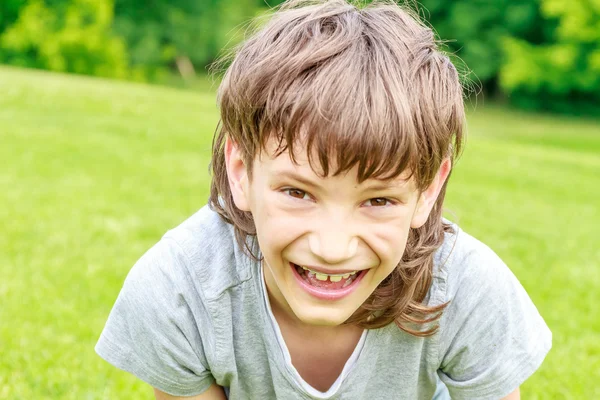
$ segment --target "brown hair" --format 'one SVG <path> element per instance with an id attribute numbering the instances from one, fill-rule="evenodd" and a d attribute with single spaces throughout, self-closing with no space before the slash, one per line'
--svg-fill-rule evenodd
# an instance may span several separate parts
<path id="1" fill-rule="evenodd" d="M 339 174 L 358 166 L 358 182 L 370 178 L 387 179 L 399 176 L 404 171 L 410 171 L 420 191 L 426 189 L 434 178 L 444 158 L 449 156 L 453 162 L 461 148 L 464 117 L 462 86 L 456 69 L 446 54 L 440 51 L 432 30 L 424 25 L 412 11 L 391 1 L 374 3 L 364 7 L 355 6 L 344 0 L 310 1 L 291 0 L 283 4 L 266 24 L 237 49 L 219 88 L 218 99 L 221 112 L 221 123 L 213 143 L 211 205 L 225 220 L 234 225 L 239 244 L 249 250 L 248 240 L 256 237 L 252 214 L 238 210 L 232 199 L 225 166 L 224 145 L 228 136 L 240 147 L 250 174 L 252 162 L 272 138 L 279 144 L 277 155 L 287 150 L 294 161 L 294 145 L 306 145 L 310 164 L 325 176 Z M 431 284 L 434 253 L 444 241 L 444 232 L 452 229 L 442 221 L 442 206 L 446 187 L 445 183 L 426 224 L 410 231 L 406 249 L 401 262 L 347 322 L 367 328 L 379 328 L 394 321 L 403 330 L 417 336 L 432 335 L 438 327 L 430 324 L 438 319 L 445 305 L 427 307 L 422 304 Z"/>

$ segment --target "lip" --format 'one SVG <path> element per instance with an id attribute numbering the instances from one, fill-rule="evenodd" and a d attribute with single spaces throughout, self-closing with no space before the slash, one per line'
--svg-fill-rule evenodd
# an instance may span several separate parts
<path id="1" fill-rule="evenodd" d="M 338 300 L 347 296 L 355 290 L 360 282 L 366 274 L 366 270 L 362 270 L 353 281 L 350 285 L 344 288 L 331 290 L 320 288 L 318 288 L 308 284 L 298 273 L 293 263 L 290 262 L 289 265 L 297 282 L 306 292 L 315 297 L 322 300 Z"/>

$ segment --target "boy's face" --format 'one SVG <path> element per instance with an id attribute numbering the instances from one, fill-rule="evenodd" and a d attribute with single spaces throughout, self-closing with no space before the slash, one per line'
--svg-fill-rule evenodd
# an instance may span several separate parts
<path id="1" fill-rule="evenodd" d="M 306 324 L 335 326 L 343 323 L 358 309 L 377 287 L 398 265 L 405 249 L 409 230 L 420 226 L 425 222 L 450 169 L 450 160 L 445 160 L 436 178 L 430 187 L 420 194 L 416 189 L 414 182 L 400 177 L 391 181 L 370 179 L 358 184 L 355 169 L 341 176 L 319 177 L 311 168 L 305 154 L 298 154 L 295 165 L 286 152 L 276 158 L 264 153 L 253 161 L 251 181 L 236 145 L 229 141 L 226 145 L 227 170 L 236 207 L 251 212 L 255 223 L 258 241 L 264 260 L 264 274 L 271 302 Z"/>

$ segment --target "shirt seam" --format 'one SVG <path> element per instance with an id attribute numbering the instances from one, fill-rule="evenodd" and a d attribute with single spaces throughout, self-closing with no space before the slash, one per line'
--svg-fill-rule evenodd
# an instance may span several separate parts
<path id="1" fill-rule="evenodd" d="M 452 300 L 448 298 L 447 288 L 448 274 L 447 266 L 451 261 L 454 256 L 454 251 L 459 239 L 459 235 L 461 231 L 457 224 L 453 224 L 454 234 L 455 237 L 449 252 L 441 264 L 439 269 L 440 275 L 439 280 L 441 281 L 439 290 L 440 294 L 436 297 L 436 305 L 446 303 Z M 435 343 L 434 347 L 435 351 L 435 358 L 437 361 L 437 369 L 441 366 L 442 360 L 442 356 L 440 350 L 440 342 L 443 335 L 444 328 L 443 321 L 444 311 L 443 309 L 439 321 L 439 329 L 438 334 L 435 335 Z"/>
<path id="2" fill-rule="evenodd" d="M 192 284 L 191 286 L 200 299 L 202 303 L 206 308 L 207 313 L 210 319 L 210 327 L 202 327 L 211 331 L 208 339 L 213 345 L 210 350 L 210 359 L 214 359 L 217 364 L 218 362 L 216 352 L 212 350 L 216 348 L 215 322 L 212 310 L 209 309 L 209 302 L 201 289 L 198 285 Z M 185 258 L 186 262 L 184 266 L 186 276 L 192 281 L 194 281 L 188 266 L 192 265 L 191 259 L 188 254 L 175 238 L 169 235 L 165 235 L 163 239 L 171 241 L 180 251 Z M 210 364 L 211 364 L 206 356 L 207 350 L 207 346 L 203 346 L 207 364 L 203 366 L 209 371 L 211 371 Z M 202 360 L 202 357 L 192 345 L 192 347 L 199 360 Z M 178 289 L 183 292 L 178 281 L 176 284 Z M 206 339 L 201 334 L 200 329 L 197 330 L 202 339 Z"/>

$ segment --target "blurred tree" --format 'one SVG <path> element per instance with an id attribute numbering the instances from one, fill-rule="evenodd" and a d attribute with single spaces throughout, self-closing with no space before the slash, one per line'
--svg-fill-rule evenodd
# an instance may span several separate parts
<path id="1" fill-rule="evenodd" d="M 133 65 L 143 68 L 152 79 L 168 66 L 183 65 L 205 66 L 215 59 L 221 49 L 230 41 L 236 41 L 239 37 L 235 35 L 236 27 L 254 15 L 257 7 L 254 0 L 223 1 L 219 0 L 154 0 L 150 1 L 130 0 L 115 0 L 115 32 L 125 39 Z M 178 60 L 186 61 L 178 64 Z"/>
<path id="2" fill-rule="evenodd" d="M 221 0 L 147 0 L 0 0 L 0 62 L 16 65 L 62 71 L 114 77 L 152 80 L 176 66 L 184 74 L 194 73 L 194 67 L 203 67 L 214 60 L 221 49 L 230 43 L 236 43 L 243 35 L 242 23 L 255 15 L 259 7 L 256 0 L 225 1 Z"/>
<path id="3" fill-rule="evenodd" d="M 518 37 L 505 38 L 503 45 L 507 58 L 501 70 L 500 79 L 503 89 L 510 94 L 513 102 L 523 108 L 566 112 L 574 114 L 582 113 L 599 115 L 600 93 L 600 1 L 574 0 L 567 2 L 560 0 L 542 0 L 541 9 L 545 20 L 544 24 L 552 28 L 551 41 L 540 46 Z"/>
<path id="4" fill-rule="evenodd" d="M 18 17 L 19 11 L 25 4 L 27 0 L 2 0 L 0 3 L 0 33 L 4 31 L 10 25 L 16 21 Z"/>
<path id="5" fill-rule="evenodd" d="M 15 65 L 60 71 L 118 78 L 128 78 L 127 56 L 124 42 L 110 33 L 113 16 L 113 7 L 112 0 L 78 0 L 64 1 L 56 0 L 47 3 L 41 0 L 31 0 L 20 9 L 17 20 L 4 31 L 0 37 L 0 61 Z"/>
<path id="6" fill-rule="evenodd" d="M 421 0 L 422 15 L 434 28 L 442 40 L 445 40 L 449 50 L 461 58 L 468 67 L 475 75 L 474 79 L 480 81 L 485 90 L 492 93 L 496 91 L 498 85 L 497 80 L 498 73 L 504 60 L 501 44 L 503 38 L 509 36 L 522 38 L 532 43 L 538 43 L 544 41 L 544 33 L 540 25 L 541 18 L 537 4 L 539 0 Z"/>

